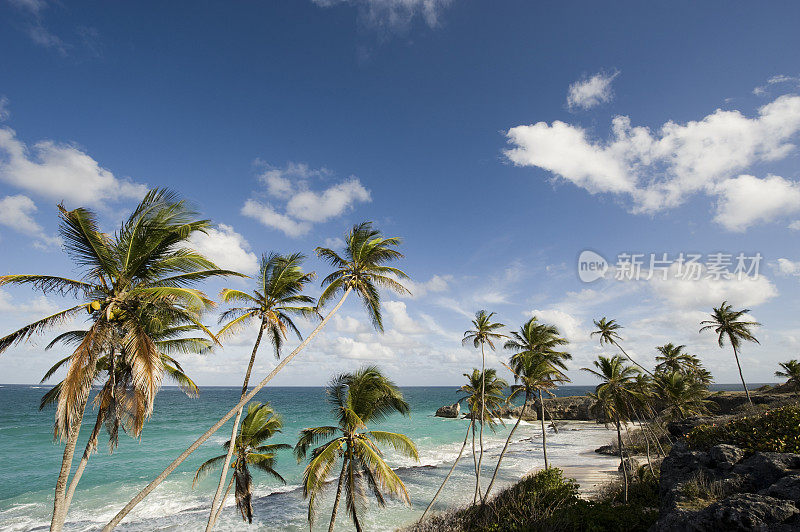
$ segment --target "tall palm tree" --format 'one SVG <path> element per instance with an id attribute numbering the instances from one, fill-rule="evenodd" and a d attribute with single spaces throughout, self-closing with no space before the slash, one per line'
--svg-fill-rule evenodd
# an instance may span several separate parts
<path id="1" fill-rule="evenodd" d="M 782 369 L 775 372 L 775 376 L 788 379 L 788 382 L 794 387 L 796 392 L 800 395 L 800 361 L 795 359 L 784 362 L 778 364 Z"/>
<path id="2" fill-rule="evenodd" d="M 624 497 L 626 503 L 628 498 L 628 478 L 627 467 L 624 460 L 624 448 L 621 433 L 621 423 L 631 420 L 632 407 L 640 398 L 636 388 L 636 376 L 640 371 L 632 366 L 626 366 L 622 357 L 618 355 L 609 358 L 601 355 L 593 364 L 595 369 L 587 368 L 581 368 L 600 379 L 601 383 L 596 387 L 595 392 L 591 395 L 595 401 L 594 408 L 604 422 L 613 422 L 617 430 L 620 466 L 623 472 L 624 482 Z"/>
<path id="3" fill-rule="evenodd" d="M 528 357 L 540 358 L 553 369 L 551 376 L 561 382 L 565 382 L 570 380 L 561 372 L 566 371 L 565 361 L 572 358 L 570 353 L 557 350 L 562 346 L 567 345 L 568 341 L 560 335 L 558 328 L 552 325 L 539 323 L 536 317 L 532 317 L 517 331 L 512 332 L 510 340 L 504 344 L 504 348 L 515 351 L 510 361 L 516 373 L 523 367 L 518 365 Z M 540 406 L 539 414 L 543 440 L 543 449 L 545 468 L 549 468 L 546 446 L 545 412 L 543 391 L 545 387 L 537 387 Z"/>
<path id="4" fill-rule="evenodd" d="M 747 309 L 736 311 L 724 300 L 719 307 L 713 308 L 710 320 L 705 320 L 701 322 L 702 327 L 699 331 L 712 330 L 718 335 L 718 344 L 722 349 L 726 337 L 733 349 L 734 355 L 740 376 L 748 402 L 753 404 L 744 379 L 738 355 L 742 340 L 760 343 L 750 330 L 754 327 L 761 326 L 759 322 L 741 320 L 742 317 L 751 311 Z"/>
<path id="5" fill-rule="evenodd" d="M 104 532 L 110 531 L 140 502 L 189 456 L 276 376 L 287 364 L 309 344 L 341 307 L 350 293 L 354 291 L 359 295 L 373 322 L 382 331 L 380 300 L 378 286 L 401 292 L 408 292 L 396 279 L 408 279 L 407 275 L 398 269 L 386 265 L 404 256 L 396 249 L 401 243 L 401 239 L 396 237 L 384 237 L 369 221 L 354 226 L 346 236 L 343 256 L 327 248 L 316 248 L 317 255 L 334 265 L 335 271 L 323 280 L 324 291 L 318 300 L 318 308 L 337 295 L 341 294 L 339 301 L 322 320 L 291 353 L 282 359 L 271 372 L 254 387 L 240 402 L 199 437 L 116 514 L 103 528 Z"/>
<path id="6" fill-rule="evenodd" d="M 225 324 L 217 337 L 222 338 L 235 332 L 250 323 L 257 322 L 259 329 L 244 377 L 240 399 L 246 395 L 252 370 L 260 343 L 265 332 L 274 348 L 276 358 L 280 359 L 280 352 L 288 330 L 293 331 L 302 342 L 302 336 L 292 320 L 292 316 L 301 315 L 309 316 L 314 314 L 314 299 L 302 293 L 305 286 L 314 279 L 315 273 L 304 273 L 301 267 L 304 256 L 299 253 L 289 255 L 271 254 L 262 256 L 259 271 L 256 277 L 257 285 L 252 294 L 239 290 L 227 288 L 220 293 L 222 301 L 241 305 L 228 310 L 220 316 L 220 322 Z M 220 479 L 212 503 L 206 530 L 211 530 L 213 525 L 224 487 L 234 447 L 229 447 L 227 457 L 221 469 Z M 241 407 L 235 416 L 231 434 L 231 440 L 236 436 L 242 411 Z"/>
<path id="7" fill-rule="evenodd" d="M 594 324 L 597 329 L 590 334 L 590 336 L 599 336 L 600 345 L 608 344 L 613 345 L 619 349 L 628 360 L 640 369 L 652 377 L 653 373 L 648 370 L 631 358 L 618 342 L 622 339 L 617 331 L 623 328 L 615 319 L 608 320 L 605 316 L 598 320 L 593 320 Z"/>
<path id="8" fill-rule="evenodd" d="M 461 386 L 459 390 L 462 394 L 461 401 L 466 401 L 470 416 L 473 421 L 472 426 L 472 444 L 473 458 L 476 476 L 476 485 L 473 500 L 474 504 L 481 498 L 480 477 L 480 462 L 475 446 L 475 427 L 474 420 L 477 418 L 480 425 L 486 424 L 493 431 L 498 422 L 491 414 L 506 402 L 503 392 L 509 386 L 505 380 L 497 377 L 496 369 L 486 368 L 484 372 L 474 368 L 472 372 L 463 376 L 467 378 L 467 384 Z"/>
<path id="9" fill-rule="evenodd" d="M 668 373 L 660 373 L 656 375 L 654 389 L 657 394 L 657 399 L 662 405 L 661 416 L 667 421 L 682 420 L 692 416 L 706 415 L 714 403 L 708 399 L 709 393 L 705 386 L 691 377 L 676 371 Z"/>
<path id="10" fill-rule="evenodd" d="M 484 310 L 480 310 L 476 314 L 472 322 L 474 328 L 466 331 L 462 340 L 462 345 L 466 345 L 470 343 L 476 348 L 480 347 L 482 360 L 481 371 L 481 376 L 485 376 L 485 345 L 488 344 L 493 351 L 495 348 L 493 342 L 505 337 L 497 331 L 505 326 L 501 323 L 491 321 L 494 313 L 488 313 Z M 476 494 L 480 495 L 480 486 L 481 466 L 483 454 L 483 431 L 485 414 L 485 410 L 481 412 L 480 421 L 480 433 L 479 437 L 480 447 L 480 453 L 477 464 L 476 471 Z M 485 394 L 485 382 L 481 381 L 481 395 Z M 485 402 L 482 396 L 481 401 L 482 408 L 485 408 Z"/>
<path id="11" fill-rule="evenodd" d="M 235 482 L 235 502 L 243 520 L 252 523 L 253 514 L 252 501 L 252 476 L 249 470 L 251 466 L 275 478 L 285 484 L 284 478 L 275 470 L 276 452 L 282 449 L 291 449 L 291 445 L 264 443 L 282 430 L 282 420 L 268 404 L 253 402 L 247 406 L 247 413 L 243 420 L 233 446 L 230 439 L 221 446 L 226 450 L 233 448 L 235 456 L 231 466 L 233 473 L 218 509 L 214 516 L 214 523 L 218 518 L 226 499 Z M 224 454 L 205 461 L 198 469 L 193 480 L 193 487 L 212 468 L 224 463 L 228 455 Z"/>
<path id="12" fill-rule="evenodd" d="M 133 370 L 123 344 L 119 348 L 120 355 L 112 375 L 110 356 L 103 354 L 97 361 L 94 382 L 102 386 L 93 401 L 97 411 L 97 418 L 79 463 L 66 492 L 63 512 L 66 516 L 76 489 L 91 455 L 96 449 L 101 428 L 105 423 L 109 436 L 109 446 L 112 453 L 117 444 L 120 425 L 133 437 L 139 437 L 144 426 L 146 406 L 133 384 Z M 210 339 L 202 337 L 183 337 L 183 333 L 198 330 L 193 324 L 157 329 L 164 325 L 157 320 L 149 320 L 144 323 L 149 327 L 148 334 L 153 338 L 161 356 L 165 377 L 173 381 L 190 397 L 197 397 L 199 392 L 197 386 L 185 373 L 182 367 L 169 353 L 200 353 L 209 350 L 213 345 Z M 87 331 L 70 331 L 60 335 L 47 346 L 48 350 L 60 343 L 67 345 L 80 343 Z M 62 380 L 45 394 L 40 403 L 40 410 L 57 402 L 63 384 Z M 48 370 L 41 381 L 43 383 L 70 361 L 70 357 L 64 357 Z"/>
<path id="13" fill-rule="evenodd" d="M 685 352 L 686 345 L 675 345 L 672 343 L 668 343 L 662 346 L 657 346 L 656 349 L 659 354 L 656 357 L 657 364 L 655 368 L 655 372 L 668 374 L 674 372 L 687 373 L 692 363 L 692 356 Z"/>
<path id="14" fill-rule="evenodd" d="M 191 235 L 209 229 L 210 221 L 201 219 L 185 202 L 167 190 L 151 190 L 112 236 L 100 231 L 94 212 L 80 208 L 69 211 L 60 205 L 60 231 L 68 255 L 83 272 L 80 280 L 50 275 L 8 275 L 0 277 L 0 284 L 30 284 L 44 293 L 54 292 L 69 293 L 82 300 L 79 304 L 38 320 L 0 339 L 0 353 L 12 345 L 23 341 L 73 317 L 83 310 L 89 310 L 89 326 L 86 334 L 73 353 L 58 398 L 55 429 L 56 436 L 66 443 L 55 492 L 51 530 L 61 530 L 66 515 L 64 506 L 68 478 L 79 432 L 98 358 L 104 353 L 108 354 L 112 376 L 119 357 L 117 338 L 126 347 L 133 373 L 134 386 L 146 407 L 143 415 L 149 416 L 163 375 L 162 359 L 143 322 L 158 312 L 200 326 L 199 314 L 213 304 L 204 294 L 191 285 L 214 276 L 240 274 L 222 269 L 186 246 Z"/>
<path id="15" fill-rule="evenodd" d="M 537 393 L 542 402 L 542 391 L 548 392 L 560 383 L 570 380 L 553 361 L 542 355 L 531 353 L 521 355 L 514 357 L 513 366 L 505 366 L 515 375 L 515 381 L 521 384 L 512 386 L 512 390 L 507 400 L 510 404 L 514 397 L 522 393 L 524 394 L 524 401 L 515 424 L 509 434 L 498 459 L 496 467 L 485 495 L 484 500 L 488 499 L 493 485 L 498 473 L 503 459 L 514 433 L 522 419 L 529 400 Z M 543 448 L 545 464 L 545 468 L 548 468 L 545 440 L 543 438 Z M 544 424 L 542 415 L 542 430 L 544 436 Z"/>
<path id="16" fill-rule="evenodd" d="M 384 491 L 409 503 L 408 493 L 402 481 L 385 461 L 377 445 L 384 444 L 409 457 L 418 460 L 418 452 L 413 442 L 406 435 L 384 431 L 368 430 L 367 423 L 384 421 L 392 412 L 409 415 L 409 407 L 398 388 L 374 366 L 367 366 L 354 373 L 341 374 L 331 381 L 327 389 L 328 398 L 338 422 L 336 426 L 326 426 L 302 429 L 295 451 L 298 462 L 303 461 L 313 446 L 309 463 L 305 469 L 303 481 L 303 496 L 309 500 L 308 521 L 312 526 L 316 515 L 316 502 L 331 472 L 341 458 L 342 463 L 328 531 L 333 531 L 341 496 L 344 491 L 347 512 L 352 519 L 357 531 L 362 531 L 357 509 L 365 504 L 364 482 L 381 507 L 385 505 Z M 318 444 L 329 438 L 326 443 Z"/>

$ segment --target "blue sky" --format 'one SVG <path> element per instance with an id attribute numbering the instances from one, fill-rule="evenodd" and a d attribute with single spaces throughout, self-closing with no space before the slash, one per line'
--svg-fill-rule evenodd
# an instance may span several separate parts
<path id="1" fill-rule="evenodd" d="M 603 351 L 590 336 L 592 318 L 615 317 L 624 325 L 625 346 L 643 364 L 653 359 L 655 346 L 672 340 L 700 356 L 720 383 L 737 380 L 731 353 L 697 331 L 705 313 L 726 298 L 764 324 L 758 333 L 762 345 L 746 345 L 742 359 L 746 377 L 755 382 L 770 382 L 778 361 L 800 357 L 800 251 L 800 176 L 797 144 L 800 138 L 800 36 L 796 30 L 800 7 L 796 2 L 559 3 L 444 0 L 296 0 L 291 2 L 115 4 L 6 0 L 0 3 L 0 273 L 66 273 L 73 268 L 58 247 L 56 203 L 95 208 L 110 231 L 148 187 L 166 186 L 182 192 L 219 225 L 196 244 L 222 265 L 250 273 L 262 251 L 312 251 L 315 246 L 336 241 L 355 221 L 374 220 L 387 234 L 405 237 L 403 268 L 412 276 L 414 298 L 385 294 L 386 334 L 374 334 L 356 302 L 347 305 L 330 328 L 276 380 L 275 384 L 322 384 L 333 374 L 368 362 L 381 364 L 400 384 L 456 384 L 480 359 L 475 351 L 459 345 L 472 313 L 484 307 L 515 329 L 532 314 L 559 326 L 571 341 L 574 383 L 593 382 L 578 370 Z M 590 248 L 614 264 L 619 253 L 762 255 L 757 278 L 709 279 L 615 280 L 612 273 L 590 284 L 577 278 L 577 257 Z M 200 384 L 237 384 L 254 335 L 249 330 L 212 355 L 186 357 L 184 365 Z M 68 301 L 18 288 L 0 287 L 0 331 L 10 331 Z M 2 354 L 0 382 L 35 382 L 61 353 L 43 353 L 44 338 Z M 256 366 L 260 375 L 275 363 L 265 350 Z M 307 266 L 324 275 L 326 267 L 311 257 Z M 501 352 L 488 357 L 494 366 L 507 356 Z M 207 291 L 214 295 L 224 284 L 208 283 Z"/>

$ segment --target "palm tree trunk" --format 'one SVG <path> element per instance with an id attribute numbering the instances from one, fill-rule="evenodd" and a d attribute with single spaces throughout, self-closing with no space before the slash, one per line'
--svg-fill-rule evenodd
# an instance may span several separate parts
<path id="1" fill-rule="evenodd" d="M 194 442 L 160 474 L 144 488 L 102 528 L 103 532 L 109 532 L 140 502 L 151 492 L 190 455 L 209 438 L 265 386 L 299 353 L 305 348 L 341 307 L 353 288 L 348 288 L 338 303 L 312 332 L 255 387 L 235 406 Z"/>
<path id="2" fill-rule="evenodd" d="M 628 480 L 627 469 L 624 462 L 623 445 L 621 434 L 621 427 L 619 418 L 619 414 L 615 414 L 615 419 L 617 431 L 618 439 L 618 447 L 620 459 L 620 466 L 622 470 L 624 479 L 624 502 L 628 502 Z"/>
<path id="3" fill-rule="evenodd" d="M 104 412 L 102 408 L 98 408 L 98 413 L 95 425 L 84 450 L 82 457 L 70 483 L 66 495 L 64 506 L 64 517 L 68 512 L 72 498 L 92 452 L 96 449 L 97 442 L 104 418 Z"/>
<path id="4" fill-rule="evenodd" d="M 226 479 L 236 440 L 238 427 L 243 409 L 243 407 L 238 410 L 234 420 L 228 452 L 222 467 L 219 484 L 213 499 L 211 509 L 206 528 L 206 532 L 210 532 L 214 525 L 216 511 L 218 503 L 221 507 L 220 499 Z M 244 379 L 240 398 L 246 395 L 250 377 L 256 356 L 263 335 L 264 325 L 263 320 L 253 348 L 246 373 Z"/>
<path id="5" fill-rule="evenodd" d="M 62 459 L 62 463 L 56 485 L 54 500 L 54 508 L 50 528 L 51 532 L 61 532 L 66 518 L 66 495 L 67 483 L 71 469 L 75 449 L 85 411 L 87 401 L 84 401 L 80 410 L 80 414 L 73 424 L 69 431 Z"/>
<path id="6" fill-rule="evenodd" d="M 465 438 L 459 453 L 453 465 L 429 504 L 417 522 L 421 523 L 427 513 L 433 505 L 435 501 L 449 479 L 461 457 L 468 441 L 470 430 L 474 423 L 474 418 L 468 426 L 466 431 Z M 502 453 L 501 458 L 502 460 Z"/>
<path id="7" fill-rule="evenodd" d="M 617 346 L 627 359 L 635 365 L 639 367 L 641 369 L 651 377 L 654 377 L 653 373 L 648 370 L 645 368 L 640 364 L 631 358 L 627 353 L 618 343 L 614 342 L 614 345 Z"/>
<path id="8" fill-rule="evenodd" d="M 486 414 L 485 399 L 485 360 L 484 343 L 481 343 L 482 364 L 481 385 L 481 408 L 480 431 L 479 437 L 480 451 L 476 472 L 476 492 L 480 498 L 481 491 L 480 484 L 482 458 L 484 453 L 483 438 L 483 431 Z"/>
<path id="9" fill-rule="evenodd" d="M 541 425 L 543 441 L 543 453 L 544 459 L 545 469 L 549 469 L 549 465 L 547 456 L 546 445 L 546 433 L 544 419 L 544 405 L 542 393 L 541 388 L 539 391 Z"/>
<path id="10" fill-rule="evenodd" d="M 478 495 L 478 486 L 477 482 L 478 476 L 478 468 L 477 455 L 475 443 L 475 429 L 474 418 L 473 416 L 472 435 L 472 453 L 473 457 L 474 469 L 476 476 L 476 486 L 474 495 L 473 500 L 473 504 L 477 503 Z"/>
<path id="11" fill-rule="evenodd" d="M 336 518 L 342 490 L 347 462 L 347 458 L 343 459 L 343 463 L 339 478 L 332 511 L 331 518 L 328 531 L 333 532 Z"/>
<path id="12" fill-rule="evenodd" d="M 525 401 L 521 408 L 520 413 L 516 422 L 509 434 L 499 457 L 498 462 L 484 497 L 484 501 L 488 500 L 490 492 L 492 488 L 499 470 L 502 461 L 514 433 L 521 421 L 528 401 L 528 395 L 526 392 Z"/>
<path id="13" fill-rule="evenodd" d="M 220 501 L 219 506 L 214 516 L 214 519 L 211 526 L 214 526 L 218 520 L 222 510 L 225 502 L 231 490 L 234 483 L 235 477 L 232 477 L 229 482 L 226 490 Z"/>
<path id="14" fill-rule="evenodd" d="M 752 405 L 752 401 L 747 387 L 743 375 L 741 367 L 738 356 L 738 352 L 736 346 L 733 346 L 734 354 L 740 376 L 748 402 Z"/>

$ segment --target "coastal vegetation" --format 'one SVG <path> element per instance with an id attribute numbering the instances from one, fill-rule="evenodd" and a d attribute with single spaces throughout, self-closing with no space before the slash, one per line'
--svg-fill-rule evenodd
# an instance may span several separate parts
<path id="1" fill-rule="evenodd" d="M 235 440 L 229 440 L 222 444 L 223 449 L 233 451 L 234 459 L 230 466 L 233 470 L 233 474 L 220 501 L 219 508 L 214 514 L 211 526 L 216 522 L 232 487 L 235 483 L 235 502 L 243 520 L 252 523 L 253 514 L 252 501 L 252 480 L 250 466 L 269 475 L 285 484 L 285 479 L 274 469 L 278 450 L 292 448 L 286 444 L 270 444 L 264 443 L 280 432 L 283 424 L 281 419 L 268 404 L 253 402 L 248 405 L 247 413 L 242 423 Z M 206 460 L 198 469 L 193 480 L 193 487 L 211 469 L 219 465 L 223 468 L 228 468 L 227 462 L 231 452 Z M 231 441 L 235 442 L 232 446 Z"/>
<path id="2" fill-rule="evenodd" d="M 302 430 L 294 452 L 299 463 L 310 454 L 310 459 L 303 476 L 303 496 L 308 499 L 308 526 L 313 526 L 317 511 L 316 501 L 337 463 L 342 461 L 328 531 L 333 532 L 342 493 L 345 498 L 345 508 L 358 532 L 362 530 L 358 515 L 359 509 L 365 506 L 365 484 L 380 506 L 386 505 L 385 492 L 409 504 L 409 495 L 402 481 L 383 458 L 379 445 L 387 445 L 403 455 L 418 460 L 416 445 L 405 435 L 388 431 L 368 430 L 367 423 L 382 421 L 393 412 L 408 416 L 410 409 L 398 387 L 383 375 L 377 367 L 367 366 L 354 373 L 347 373 L 335 377 L 327 387 L 328 399 L 338 422 L 336 426 L 322 426 Z"/>
<path id="3" fill-rule="evenodd" d="M 463 346 L 472 343 L 475 348 L 481 348 L 481 365 L 480 376 L 481 380 L 480 393 L 480 412 L 479 423 L 480 427 L 479 434 L 480 453 L 475 466 L 476 479 L 475 498 L 482 498 L 480 485 L 481 469 L 484 451 L 483 440 L 483 430 L 486 416 L 485 385 L 485 345 L 488 344 L 491 349 L 495 349 L 494 343 L 505 336 L 496 331 L 504 327 L 503 323 L 491 322 L 494 313 L 488 313 L 484 310 L 479 310 L 472 321 L 473 329 L 465 331 L 462 342 Z"/>
<path id="4" fill-rule="evenodd" d="M 278 450 L 292 448 L 299 463 L 307 460 L 302 483 L 310 527 L 314 525 L 322 492 L 336 484 L 329 524 L 333 531 L 341 504 L 359 532 L 369 493 L 381 507 L 392 497 L 410 505 L 409 491 L 383 454 L 384 449 L 418 461 L 417 445 L 405 434 L 374 428 L 394 415 L 409 416 L 410 408 L 397 386 L 375 365 L 334 376 L 326 392 L 336 424 L 303 428 L 295 445 L 268 443 L 282 428 L 281 417 L 268 405 L 251 400 L 313 340 L 354 292 L 376 332 L 383 332 L 381 289 L 405 295 L 407 275 L 393 264 L 402 257 L 399 237 L 386 237 L 368 221 L 352 226 L 340 251 L 318 246 L 314 253 L 332 268 L 322 281 L 318 299 L 306 294 L 317 274 L 303 269 L 304 254 L 264 253 L 250 291 L 227 287 L 218 298 L 228 306 L 219 317 L 220 330 L 215 335 L 202 321 L 216 304 L 196 286 L 209 279 L 248 276 L 219 267 L 192 248 L 191 237 L 212 227 L 187 202 L 168 190 L 150 191 L 113 234 L 103 233 L 92 211 L 59 207 L 61 233 L 67 253 L 81 271 L 79 279 L 47 275 L 8 275 L 0 277 L 0 284 L 27 284 L 42 292 L 75 296 L 76 304 L 32 323 L 0 339 L 0 353 L 83 314 L 86 327 L 61 333 L 47 347 L 71 349 L 44 375 L 43 383 L 63 369 L 67 374 L 41 398 L 41 407 L 56 405 L 54 435 L 66 444 L 55 490 L 51 530 L 62 530 L 79 482 L 105 426 L 111 452 L 117 444 L 120 430 L 138 439 L 154 409 L 161 382 L 171 380 L 193 397 L 199 390 L 175 358 L 179 354 L 206 353 L 248 330 L 255 335 L 237 403 L 128 503 L 103 529 L 111 530 L 162 481 L 229 420 L 234 419 L 224 454 L 207 459 L 197 471 L 193 484 L 217 466 L 222 471 L 209 510 L 206 531 L 214 528 L 232 489 L 242 520 L 253 522 L 253 469 L 284 481 L 276 466 Z M 569 343 L 556 326 L 531 318 L 509 333 L 493 312 L 479 310 L 461 342 L 481 351 L 481 367 L 468 372 L 458 400 L 466 405 L 466 433 L 457 458 L 417 524 L 416 530 L 637 530 L 652 524 L 657 517 L 659 464 L 676 442 L 672 427 L 711 415 L 718 405 L 709 389 L 713 377 L 686 345 L 666 343 L 657 347 L 651 370 L 635 360 L 622 346 L 621 324 L 604 316 L 594 322 L 601 347 L 614 347 L 620 354 L 600 354 L 585 371 L 600 380 L 590 398 L 594 420 L 613 426 L 617 435 L 612 450 L 619 459 L 620 480 L 591 502 L 580 498 L 577 485 L 549 462 L 547 419 L 553 422 L 553 390 L 568 381 Z M 684 445 L 706 451 L 720 444 L 734 445 L 745 454 L 766 451 L 800 453 L 800 406 L 789 404 L 750 415 L 693 425 L 686 432 Z M 540 421 L 543 469 L 494 495 L 492 491 L 515 433 L 528 412 Z M 730 343 L 748 403 L 754 404 L 738 357 L 743 342 L 759 342 L 752 330 L 760 324 L 746 319 L 749 309 L 736 310 L 724 300 L 701 325 L 700 331 L 714 330 L 720 347 Z M 471 506 L 425 519 L 467 448 L 471 436 L 475 481 Z M 484 428 L 494 431 L 505 419 L 514 419 L 485 491 L 480 483 L 486 463 Z M 259 349 L 265 335 L 279 363 L 256 386 L 249 386 Z M 71 474 L 80 428 L 91 398 L 97 417 L 76 470 Z M 515 384 L 510 386 L 486 361 L 486 346 L 493 351 L 501 340 Z M 775 375 L 787 379 L 787 389 L 800 394 L 800 361 L 783 361 Z M 307 317 L 315 327 L 304 337 L 294 320 Z M 285 357 L 282 349 L 292 334 L 299 344 Z M 633 455 L 645 453 L 648 465 L 638 468 Z M 325 306 L 337 301 L 323 317 Z"/>
<path id="5" fill-rule="evenodd" d="M 743 341 L 759 343 L 750 329 L 761 325 L 757 322 L 744 320 L 741 318 L 749 313 L 750 309 L 734 310 L 726 300 L 718 307 L 713 308 L 710 320 L 701 321 L 703 326 L 699 331 L 712 330 L 718 335 L 718 344 L 721 349 L 727 339 L 733 350 L 735 359 L 743 387 L 748 400 L 752 404 L 749 391 L 746 384 L 739 359 L 738 352 Z"/>

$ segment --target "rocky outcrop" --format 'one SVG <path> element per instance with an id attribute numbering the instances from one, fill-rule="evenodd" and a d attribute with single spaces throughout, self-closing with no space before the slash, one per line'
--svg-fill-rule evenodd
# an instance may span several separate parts
<path id="1" fill-rule="evenodd" d="M 661 465 L 660 486 L 661 509 L 659 521 L 650 529 L 657 532 L 731 530 L 800 530 L 800 454 L 778 453 L 756 453 L 746 458 L 742 449 L 729 445 L 717 445 L 707 452 L 689 450 L 685 442 L 677 442 Z"/>
<path id="2" fill-rule="evenodd" d="M 593 400 L 587 396 L 569 396 L 565 397 L 546 398 L 544 402 L 545 406 L 545 414 L 544 416 L 546 420 L 554 419 L 559 420 L 575 420 L 590 421 L 595 419 L 591 412 Z M 538 398 L 534 403 L 536 412 L 540 412 L 540 408 Z"/>
<path id="3" fill-rule="evenodd" d="M 460 414 L 460 404 L 457 402 L 451 405 L 446 405 L 439 408 L 435 413 L 435 417 L 452 418 L 458 418 Z"/>

